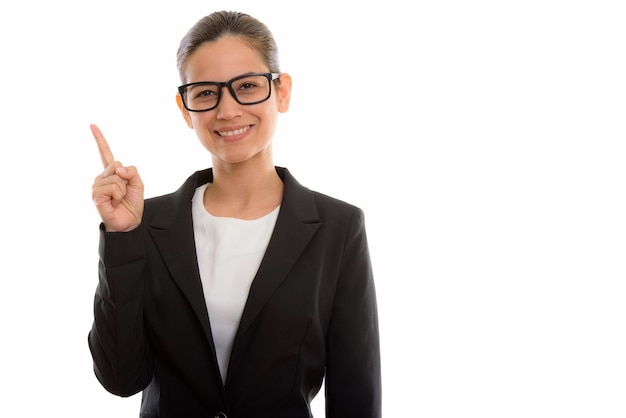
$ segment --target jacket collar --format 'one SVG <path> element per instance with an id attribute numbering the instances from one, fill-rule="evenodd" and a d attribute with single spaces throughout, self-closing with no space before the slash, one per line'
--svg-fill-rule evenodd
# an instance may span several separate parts
<path id="1" fill-rule="evenodd" d="M 321 225 L 313 192 L 299 183 L 286 168 L 276 167 L 277 173 L 284 183 L 284 194 L 274 230 L 264 257 L 253 281 L 236 336 L 229 366 L 227 381 L 239 363 L 253 334 L 251 327 L 257 317 L 274 292 L 285 278 L 295 262 Z M 147 227 L 159 248 L 171 275 L 189 301 L 202 325 L 207 338 L 213 344 L 212 336 L 197 263 L 191 211 L 191 202 L 196 188 L 211 181 L 213 177 L 212 168 L 194 173 L 176 192 L 165 197 L 157 212 Z"/>

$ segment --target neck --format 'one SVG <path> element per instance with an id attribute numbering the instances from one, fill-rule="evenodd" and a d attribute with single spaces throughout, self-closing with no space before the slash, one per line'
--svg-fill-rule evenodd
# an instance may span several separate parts
<path id="1" fill-rule="evenodd" d="M 277 173 L 273 164 L 247 164 L 213 164 L 213 183 L 207 187 L 204 197 L 205 208 L 212 214 L 216 216 L 231 217 L 243 219 L 256 219 L 270 212 L 281 203 L 283 191 L 283 184 Z"/>

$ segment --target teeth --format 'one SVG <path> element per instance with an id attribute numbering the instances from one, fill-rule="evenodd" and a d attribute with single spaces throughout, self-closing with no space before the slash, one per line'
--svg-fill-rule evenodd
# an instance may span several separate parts
<path id="1" fill-rule="evenodd" d="M 249 128 L 248 126 L 237 130 L 229 131 L 218 131 L 218 134 L 221 136 L 226 136 L 226 137 L 235 135 L 240 134 L 248 130 Z"/>

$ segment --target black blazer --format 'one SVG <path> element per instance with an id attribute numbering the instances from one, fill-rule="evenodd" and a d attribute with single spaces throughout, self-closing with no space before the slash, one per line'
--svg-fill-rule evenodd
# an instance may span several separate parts
<path id="1" fill-rule="evenodd" d="M 318 392 L 325 377 L 327 417 L 375 418 L 381 416 L 381 375 L 376 297 L 362 210 L 358 208 L 301 186 L 285 168 L 276 168 L 284 184 L 284 194 L 276 224 L 265 255 L 252 284 L 235 339 L 225 385 L 220 376 L 196 258 L 192 220 L 191 201 L 196 188 L 212 180 L 212 169 L 196 172 L 174 193 L 146 200 L 141 227 L 127 233 L 106 233 L 101 226 L 99 253 L 99 281 L 95 296 L 93 325 L 88 338 L 97 378 L 108 391 L 119 396 L 130 396 L 143 390 L 140 417 L 215 417 L 246 418 L 311 417 L 309 403 Z"/>

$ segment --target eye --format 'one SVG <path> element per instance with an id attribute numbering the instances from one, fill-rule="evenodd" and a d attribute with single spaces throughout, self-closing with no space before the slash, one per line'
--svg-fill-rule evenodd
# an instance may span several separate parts
<path id="1" fill-rule="evenodd" d="M 237 93 L 238 97 L 245 96 L 247 101 L 249 96 L 255 96 L 262 93 L 265 89 L 262 85 L 266 84 L 266 79 L 262 76 L 248 76 L 237 80 L 233 85 L 233 87 Z"/>
<path id="2" fill-rule="evenodd" d="M 258 86 L 252 82 L 245 82 L 240 85 L 239 90 L 244 90 L 254 88 Z"/>
<path id="3" fill-rule="evenodd" d="M 208 89 L 199 89 L 196 91 L 194 91 L 194 97 L 197 98 L 209 98 L 207 97 L 215 96 L 217 93 L 215 91 Z"/>

